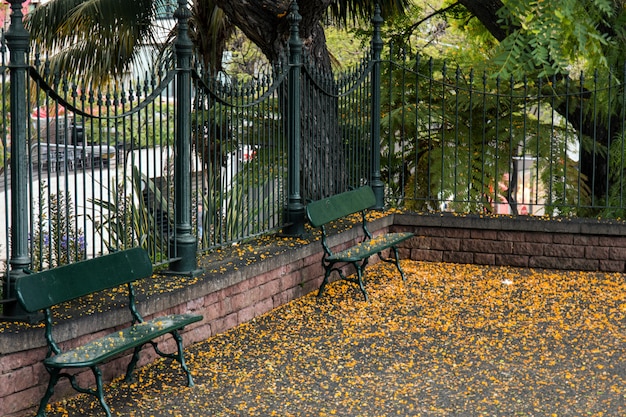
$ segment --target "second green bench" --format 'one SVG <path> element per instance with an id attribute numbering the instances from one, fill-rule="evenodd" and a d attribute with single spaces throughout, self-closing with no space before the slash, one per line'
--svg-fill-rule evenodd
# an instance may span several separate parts
<path id="1" fill-rule="evenodd" d="M 395 264 L 403 280 L 405 280 L 404 273 L 399 264 L 397 244 L 413 237 L 413 233 L 408 232 L 396 233 L 388 233 L 374 238 L 368 229 L 366 215 L 367 209 L 372 207 L 376 202 L 373 190 L 368 185 L 360 188 L 309 203 L 306 208 L 309 220 L 314 227 L 321 228 L 322 236 L 321 241 L 324 251 L 322 262 L 325 269 L 325 275 L 318 292 L 318 296 L 321 296 L 332 272 L 337 271 L 341 278 L 348 280 L 340 266 L 351 264 L 355 267 L 357 275 L 355 280 L 367 301 L 368 298 L 363 279 L 363 271 L 371 256 L 376 255 L 385 262 L 391 262 Z M 361 226 L 363 237 L 363 241 L 349 248 L 333 254 L 329 246 L 326 225 L 353 214 L 361 212 Z M 393 258 L 382 257 L 382 252 L 389 248 L 393 254 Z"/>

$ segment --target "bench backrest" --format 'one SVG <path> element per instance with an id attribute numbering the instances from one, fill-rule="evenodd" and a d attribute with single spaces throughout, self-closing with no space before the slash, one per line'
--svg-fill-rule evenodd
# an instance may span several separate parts
<path id="1" fill-rule="evenodd" d="M 142 248 L 135 248 L 112 253 L 99 257 L 23 276 L 16 280 L 16 291 L 18 300 L 25 310 L 29 312 L 34 312 L 48 308 L 60 303 L 84 296 L 92 293 L 124 284 L 143 278 L 149 277 L 152 273 L 152 264 L 147 252 Z"/>
<path id="2" fill-rule="evenodd" d="M 338 194 L 330 197 L 312 202 L 307 205 L 307 214 L 311 223 L 315 228 L 357 212 L 370 208 L 377 202 L 373 191 L 370 186 L 364 186 L 357 189 Z"/>

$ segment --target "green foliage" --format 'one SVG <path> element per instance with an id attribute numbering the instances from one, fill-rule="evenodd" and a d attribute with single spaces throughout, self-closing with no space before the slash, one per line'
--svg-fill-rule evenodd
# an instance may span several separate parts
<path id="1" fill-rule="evenodd" d="M 258 77 L 258 74 L 265 72 L 270 68 L 271 64 L 263 54 L 259 48 L 246 38 L 244 34 L 239 30 L 234 30 L 232 36 L 226 44 L 226 49 L 230 57 L 223 62 L 222 71 L 229 77 L 235 77 L 245 80 Z"/>
<path id="2" fill-rule="evenodd" d="M 28 14 L 26 24 L 35 45 L 50 53 L 52 71 L 80 73 L 82 78 L 93 84 L 103 84 L 112 80 L 121 79 L 132 69 L 141 68 L 147 45 L 157 46 L 161 53 L 160 61 L 172 61 L 171 52 L 176 33 L 175 29 L 163 36 L 168 29 L 161 24 L 155 24 L 159 8 L 166 0 L 52 0 L 41 5 Z M 271 19 L 273 11 L 284 10 L 282 5 L 242 1 L 230 2 L 232 7 L 221 9 L 214 0 L 197 0 L 189 2 L 189 37 L 198 60 L 214 74 L 229 62 L 222 63 L 223 51 L 232 50 L 231 64 L 247 77 L 253 76 L 260 66 L 267 65 L 267 61 L 259 57 L 261 49 L 265 55 L 276 57 L 285 49 L 289 28 L 286 20 L 275 19 L 276 25 L 269 30 L 246 20 L 248 15 L 266 16 Z M 328 2 L 317 0 L 312 10 L 327 11 L 327 19 L 343 26 L 369 20 L 376 4 L 380 5 L 384 17 L 402 13 L 410 2 L 406 0 L 394 0 L 376 1 L 369 0 Z M 303 19 L 301 31 L 306 33 L 319 24 L 318 19 Z M 249 34 L 259 48 L 252 48 L 250 41 L 243 37 L 244 32 Z M 311 37 L 323 47 L 324 36 Z M 256 33 L 263 29 L 270 33 Z M 271 38 L 278 42 L 267 42 Z M 234 30 L 236 25 L 241 31 Z"/>
<path id="3" fill-rule="evenodd" d="M 145 108 L 127 117 L 112 120 L 112 116 L 127 112 L 138 107 L 141 98 L 132 95 L 132 87 L 125 94 L 120 96 L 118 100 L 126 102 L 123 106 L 115 106 L 113 101 L 100 101 L 98 106 L 88 107 L 83 109 L 87 114 L 91 114 L 95 117 L 76 117 L 75 124 L 84 127 L 84 137 L 89 143 L 115 146 L 119 140 L 124 140 L 128 145 L 132 142 L 135 148 L 158 145 L 162 146 L 173 145 L 175 136 L 175 127 L 174 122 L 175 106 L 165 102 L 154 101 Z M 97 115 L 109 115 L 110 119 L 99 119 Z M 85 95 L 81 95 L 79 100 L 85 101 L 89 98 Z M 60 120 L 65 116 L 58 116 Z"/>
<path id="4" fill-rule="evenodd" d="M 614 219 L 626 219 L 626 142 L 623 134 L 619 134 L 613 138 L 608 151 L 609 155 L 609 169 L 610 175 L 609 180 L 611 185 L 609 191 L 609 196 L 606 201 L 598 202 L 605 207 L 599 214 L 600 217 Z"/>
<path id="5" fill-rule="evenodd" d="M 59 69 L 69 69 L 78 70 L 87 80 L 98 82 L 114 77 L 124 75 L 133 63 L 139 63 L 141 58 L 138 54 L 141 44 L 154 36 L 154 28 L 146 23 L 155 20 L 157 0 L 135 0 L 131 2 L 123 0 L 94 0 L 90 1 L 72 0 L 54 0 L 35 9 L 27 15 L 26 25 L 36 45 L 48 51 L 57 51 L 52 58 L 51 63 L 53 72 Z"/>
<path id="6" fill-rule="evenodd" d="M 474 76 L 474 71 L 448 70 L 445 63 L 421 59 L 409 60 L 411 67 L 398 67 L 390 74 L 384 74 L 387 92 L 383 97 L 383 120 L 384 140 L 382 164 L 383 175 L 390 185 L 390 194 L 394 196 L 405 194 L 407 207 L 414 210 L 439 211 L 443 206 L 452 211 L 481 213 L 493 211 L 493 202 L 505 201 L 509 182 L 505 179 L 514 172 L 513 160 L 520 157 L 533 157 L 539 167 L 539 182 L 544 193 L 541 197 L 546 201 L 553 214 L 564 214 L 589 201 L 589 188 L 584 184 L 587 180 L 579 171 L 578 164 L 567 151 L 569 145 L 577 145 L 579 139 L 588 147 L 590 140 L 580 136 L 566 123 L 555 121 L 553 108 L 561 99 L 550 84 L 546 86 L 547 95 L 529 103 L 529 97 L 537 96 L 537 92 L 528 90 L 529 84 L 494 79 L 483 73 L 481 77 Z"/>
<path id="7" fill-rule="evenodd" d="M 123 179 L 111 192 L 109 198 L 103 199 L 90 199 L 89 201 L 99 208 L 99 214 L 97 218 L 91 218 L 95 226 L 96 232 L 100 234 L 108 250 L 111 251 L 138 246 L 145 248 L 149 253 L 151 258 L 155 263 L 167 258 L 169 239 L 162 229 L 163 218 L 159 218 L 159 214 L 165 214 L 166 219 L 172 219 L 168 201 L 154 182 L 138 171 L 137 167 L 133 166 L 131 177 Z M 144 186 L 152 197 L 148 202 L 143 194 Z"/>
<path id="8" fill-rule="evenodd" d="M 70 194 L 61 191 L 57 194 L 47 194 L 47 187 L 44 182 L 39 190 L 39 194 L 37 202 L 39 215 L 33 226 L 31 237 L 31 249 L 32 269 L 36 271 L 55 267 L 76 262 L 86 258 L 86 244 L 83 230 L 77 227 L 73 209 L 74 205 Z"/>
<path id="9" fill-rule="evenodd" d="M 506 77 L 513 75 L 517 78 L 531 74 L 541 77 L 569 72 L 573 65 L 584 66 L 588 68 L 607 67 L 615 62 L 608 59 L 608 53 L 619 46 L 620 41 L 612 29 L 624 19 L 623 7 L 616 5 L 610 0 L 562 0 L 555 2 L 536 0 L 523 0 L 521 1 L 505 1 L 505 6 L 499 10 L 499 25 L 508 31 L 508 36 L 497 45 L 492 57 L 494 62 L 500 69 L 499 75 Z"/>
<path id="10" fill-rule="evenodd" d="M 223 196 L 221 212 L 222 216 L 221 241 L 235 241 L 248 236 L 252 236 L 259 233 L 259 231 L 264 230 L 263 225 L 254 221 L 258 216 L 258 209 L 263 206 L 260 204 L 253 204 L 250 200 L 254 198 L 254 190 L 261 185 L 257 177 L 254 185 L 249 182 L 250 177 L 244 174 L 245 171 L 237 174 L 232 181 L 231 188 L 225 191 Z"/>
<path id="11" fill-rule="evenodd" d="M 194 206 L 198 208 L 194 213 L 194 225 L 198 232 L 199 245 L 203 248 L 207 248 L 217 244 L 236 241 L 261 233 L 278 225 L 280 220 L 276 218 L 282 207 L 281 185 L 284 181 L 286 174 L 280 167 L 285 167 L 284 155 L 268 152 L 266 148 L 259 148 L 252 160 L 245 163 L 242 170 L 233 177 L 229 188 L 223 189 L 223 178 L 213 178 L 208 181 L 208 189 L 202 193 L 194 195 Z"/>
<path id="12" fill-rule="evenodd" d="M 369 45 L 361 41 L 357 35 L 353 31 L 334 26 L 325 28 L 325 33 L 327 41 L 327 46 L 332 57 L 336 68 L 343 69 L 350 68 L 358 64 L 362 59 L 364 52 L 368 50 Z M 368 42 L 372 35 L 368 34 L 364 37 Z"/>
<path id="13" fill-rule="evenodd" d="M 0 173 L 2 173 L 5 169 L 10 159 L 10 153 L 7 149 L 3 139 L 1 143 L 0 141 Z M 3 138 L 7 137 L 3 135 Z"/>

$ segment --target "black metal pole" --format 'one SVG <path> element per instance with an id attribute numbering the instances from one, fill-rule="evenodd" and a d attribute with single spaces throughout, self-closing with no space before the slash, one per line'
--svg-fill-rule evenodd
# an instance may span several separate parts
<path id="1" fill-rule="evenodd" d="M 26 78 L 28 67 L 26 57 L 29 45 L 30 36 L 23 23 L 22 3 L 26 0 L 10 0 L 12 10 L 9 27 L 5 37 L 10 53 L 10 101 L 11 121 L 10 125 L 11 139 L 10 184 L 11 194 L 10 199 L 11 221 L 11 231 L 9 267 L 3 286 L 4 310 L 3 315 L 17 319 L 25 319 L 25 312 L 15 300 L 15 282 L 25 274 L 24 269 L 29 267 L 31 262 L 29 251 L 28 233 L 29 213 L 28 185 L 27 123 L 28 119 L 26 98 L 27 94 Z"/>
<path id="2" fill-rule="evenodd" d="M 288 128 L 288 181 L 287 226 L 283 232 L 287 235 L 295 236 L 304 234 L 305 209 L 300 192 L 300 147 L 301 143 L 300 90 L 302 43 L 299 34 L 299 24 L 301 17 L 298 12 L 299 8 L 296 1 L 292 2 L 288 18 L 290 26 L 289 51 L 290 49 L 289 62 L 288 99 L 288 114 L 287 118 Z"/>
<path id="3" fill-rule="evenodd" d="M 174 259 L 170 264 L 168 273 L 187 275 L 195 275 L 201 272 L 197 265 L 197 238 L 192 234 L 191 215 L 191 176 L 190 171 L 191 149 L 191 69 L 192 43 L 188 33 L 188 23 L 191 13 L 187 6 L 187 0 L 178 0 L 178 7 L 174 14 L 177 21 L 177 37 L 175 43 L 175 52 L 177 63 L 176 91 L 177 95 L 177 118 L 176 125 L 174 173 L 175 188 L 174 192 L 175 204 L 175 230 L 170 242 L 171 255 Z"/>
<path id="4" fill-rule="evenodd" d="M 371 117 L 371 172 L 370 185 L 374 192 L 376 199 L 376 203 L 373 209 L 384 209 L 384 184 L 381 179 L 380 160 L 381 160 L 380 149 L 380 128 L 381 106 L 381 87 L 380 62 L 383 43 L 381 36 L 381 28 L 383 21 L 380 12 L 380 6 L 376 4 L 374 16 L 372 22 L 374 26 L 374 30 L 372 42 L 372 57 L 373 61 L 372 78 L 372 94 Z"/>

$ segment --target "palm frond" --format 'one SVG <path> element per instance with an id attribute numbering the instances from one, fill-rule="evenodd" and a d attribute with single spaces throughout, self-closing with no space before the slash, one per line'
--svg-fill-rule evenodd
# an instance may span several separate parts
<path id="1" fill-rule="evenodd" d="M 96 81 L 125 72 L 138 60 L 137 49 L 144 45 L 153 43 L 155 38 L 154 27 L 151 23 L 154 19 L 157 5 L 160 0 L 53 0 L 38 8 L 28 15 L 26 25 L 31 34 L 34 46 L 48 51 L 52 70 L 65 70 L 71 68 L 74 73 L 89 74 L 91 80 Z"/>

